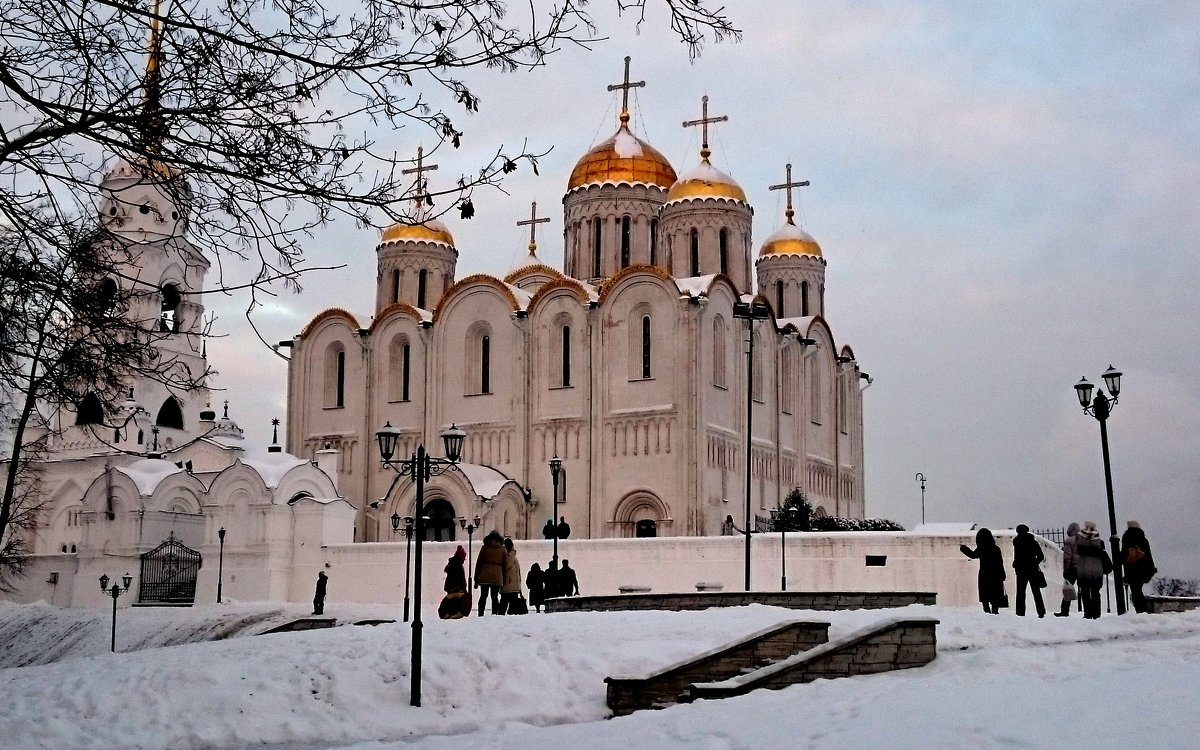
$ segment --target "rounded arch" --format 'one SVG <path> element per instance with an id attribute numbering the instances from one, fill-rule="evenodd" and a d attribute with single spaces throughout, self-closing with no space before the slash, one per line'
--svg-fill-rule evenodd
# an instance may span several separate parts
<path id="1" fill-rule="evenodd" d="M 425 526 L 425 541 L 456 541 L 456 534 L 459 527 L 455 510 L 451 502 L 443 496 L 426 497 L 424 506 Z"/>
<path id="2" fill-rule="evenodd" d="M 527 306 L 531 313 L 537 310 L 539 305 L 561 290 L 565 290 L 570 293 L 582 304 L 589 302 L 589 297 L 585 288 L 577 280 L 566 278 L 560 278 L 543 285 L 535 292 Z"/>
<path id="3" fill-rule="evenodd" d="M 668 505 L 655 493 L 647 489 L 638 489 L 628 493 L 616 504 L 612 521 L 622 537 L 638 536 L 639 523 L 644 530 L 650 526 L 644 522 L 653 522 L 654 535 L 659 535 L 670 527 L 671 520 Z"/>
<path id="4" fill-rule="evenodd" d="M 104 412 L 102 403 L 95 393 L 89 392 L 80 400 L 76 408 L 76 425 L 102 424 L 104 419 Z"/>
<path id="5" fill-rule="evenodd" d="M 373 336 L 379 328 L 386 323 L 393 317 L 407 317 L 419 323 L 424 319 L 420 311 L 416 308 L 404 302 L 395 302 L 385 307 L 377 313 L 370 326 L 369 331 Z"/>
<path id="6" fill-rule="evenodd" d="M 155 424 L 161 427 L 171 428 L 180 430 L 184 429 L 184 420 L 181 406 L 178 400 L 173 395 L 167 397 L 161 405 L 156 417 Z"/>
<path id="7" fill-rule="evenodd" d="M 433 314 L 433 322 L 439 321 L 443 313 L 451 304 L 456 296 L 473 286 L 486 286 L 496 291 L 510 306 L 513 312 L 520 310 L 520 305 L 510 286 L 492 276 L 484 274 L 475 274 L 467 277 L 456 283 L 447 290 L 443 296 L 441 302 Z"/>
<path id="8" fill-rule="evenodd" d="M 329 308 L 313 317 L 300 334 L 301 339 L 308 337 L 316 330 L 318 326 L 327 321 L 338 320 L 345 323 L 352 331 L 356 331 L 360 329 L 357 319 L 349 312 L 341 308 Z"/>

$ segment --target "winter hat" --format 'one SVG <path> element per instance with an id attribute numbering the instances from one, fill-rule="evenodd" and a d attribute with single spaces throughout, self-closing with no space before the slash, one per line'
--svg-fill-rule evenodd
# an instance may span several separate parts
<path id="1" fill-rule="evenodd" d="M 1093 521 L 1085 521 L 1079 532 L 1079 535 L 1087 539 L 1092 540 L 1100 538 L 1096 523 Z"/>
<path id="2" fill-rule="evenodd" d="M 1133 529 L 1143 529 L 1138 521 L 1131 520 L 1127 522 L 1128 528 Z"/>
<path id="3" fill-rule="evenodd" d="M 1016 528 L 1017 534 L 1024 534 L 1029 531 L 1029 527 L 1025 524 L 1019 524 Z"/>
<path id="4" fill-rule="evenodd" d="M 467 555 L 466 551 L 464 549 L 461 545 L 458 545 L 455 554 L 454 552 L 454 557 L 461 559 L 465 559 Z"/>
<path id="5" fill-rule="evenodd" d="M 1075 536 L 1078 532 L 1080 528 L 1080 524 L 1077 522 L 1071 522 L 1067 528 L 1066 533 L 1067 536 L 1071 537 Z"/>

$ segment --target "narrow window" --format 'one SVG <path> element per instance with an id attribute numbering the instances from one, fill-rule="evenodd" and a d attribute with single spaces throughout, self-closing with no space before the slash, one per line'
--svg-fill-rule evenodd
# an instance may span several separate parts
<path id="1" fill-rule="evenodd" d="M 485 335 L 481 341 L 481 393 L 490 393 L 490 337 Z"/>
<path id="2" fill-rule="evenodd" d="M 720 387 L 725 387 L 726 348 L 725 343 L 725 329 L 722 319 L 716 317 L 713 324 L 713 385 Z"/>
<path id="3" fill-rule="evenodd" d="M 392 302 L 395 303 L 399 302 L 400 290 L 400 272 L 397 268 L 392 271 Z"/>
<path id="4" fill-rule="evenodd" d="M 563 326 L 561 334 L 562 360 L 561 385 L 568 388 L 571 384 L 571 365 L 570 348 L 571 332 L 569 326 Z"/>
<path id="5" fill-rule="evenodd" d="M 644 316 L 642 320 L 642 378 L 647 379 L 651 377 L 651 320 L 649 316 Z"/>
<path id="6" fill-rule="evenodd" d="M 420 269 L 418 276 L 418 286 L 417 307 L 421 309 L 427 309 L 426 304 L 427 281 L 428 273 L 426 269 Z"/>
<path id="7" fill-rule="evenodd" d="M 699 251 L 698 242 L 698 230 L 692 229 L 690 235 L 690 257 L 691 269 L 690 276 L 695 277 L 700 275 Z"/>
<path id="8" fill-rule="evenodd" d="M 800 286 L 801 296 L 802 316 L 809 316 L 809 285 L 807 281 L 802 281 Z"/>
<path id="9" fill-rule="evenodd" d="M 176 284 L 166 284 L 161 289 L 161 306 L 160 331 L 174 333 L 179 331 L 180 325 L 178 310 L 181 300 L 181 295 Z"/>
<path id="10" fill-rule="evenodd" d="M 602 220 L 598 217 L 592 220 L 593 228 L 593 277 L 598 279 L 601 275 L 601 255 L 602 249 L 601 244 L 602 224 Z"/>
<path id="11" fill-rule="evenodd" d="M 776 315 L 781 318 L 785 317 L 784 312 L 784 282 L 780 280 L 776 282 Z"/>
<path id="12" fill-rule="evenodd" d="M 345 381 L 345 354 L 344 350 L 339 350 L 336 355 L 336 373 L 335 396 L 334 405 L 337 407 L 344 407 Z"/>
<path id="13" fill-rule="evenodd" d="M 621 219 L 621 237 L 620 241 L 621 259 L 621 267 L 626 269 L 630 264 L 630 217 L 626 216 Z"/>
<path id="14" fill-rule="evenodd" d="M 728 275 L 729 271 L 728 264 L 728 235 L 726 227 L 720 229 L 719 237 L 720 273 Z"/>
<path id="15" fill-rule="evenodd" d="M 410 344 L 405 343 L 402 348 L 402 362 L 401 401 L 410 401 L 410 382 L 411 362 L 410 357 L 411 353 Z"/>
<path id="16" fill-rule="evenodd" d="M 650 223 L 649 252 L 649 261 L 650 265 L 657 265 L 657 241 L 658 219 L 652 219 Z"/>

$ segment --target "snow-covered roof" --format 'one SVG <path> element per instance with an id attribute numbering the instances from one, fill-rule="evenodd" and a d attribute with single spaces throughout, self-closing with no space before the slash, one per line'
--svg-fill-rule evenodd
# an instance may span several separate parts
<path id="1" fill-rule="evenodd" d="M 676 278 L 674 280 L 677 287 L 680 291 L 694 297 L 706 294 L 708 289 L 716 277 L 715 273 L 696 277 Z"/>
<path id="2" fill-rule="evenodd" d="M 458 463 L 457 467 L 467 479 L 475 493 L 481 498 L 490 499 L 496 496 L 506 484 L 513 481 L 510 477 L 491 467 L 481 465 L 465 463 Z"/>
<path id="3" fill-rule="evenodd" d="M 139 494 L 146 496 L 151 495 L 160 483 L 173 474 L 185 471 L 173 463 L 163 459 L 143 458 L 116 470 L 131 478 L 138 490 Z"/>

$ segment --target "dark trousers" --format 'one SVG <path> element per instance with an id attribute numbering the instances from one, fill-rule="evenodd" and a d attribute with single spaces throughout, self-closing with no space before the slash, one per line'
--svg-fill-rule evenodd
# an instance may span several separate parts
<path id="1" fill-rule="evenodd" d="M 1100 589 L 1099 584 L 1090 584 L 1080 582 L 1080 597 L 1084 613 L 1085 619 L 1097 619 L 1100 617 L 1101 607 Z"/>
<path id="2" fill-rule="evenodd" d="M 313 615 L 323 615 L 323 611 L 324 597 L 316 597 L 313 602 L 314 610 Z"/>
<path id="3" fill-rule="evenodd" d="M 1028 584 L 1031 591 L 1038 616 L 1042 618 L 1045 614 L 1045 608 L 1042 597 L 1040 587 L 1034 585 L 1030 585 L 1029 577 L 1021 574 L 1017 574 L 1016 579 L 1016 601 L 1015 612 L 1017 616 L 1025 616 L 1026 588 Z"/>
<path id="4" fill-rule="evenodd" d="M 1140 583 L 1134 584 L 1129 584 L 1130 601 L 1136 613 L 1143 613 L 1148 611 L 1146 599 L 1142 589 L 1144 584 Z"/>
<path id="5" fill-rule="evenodd" d="M 491 610 L 493 614 L 504 614 L 500 607 L 499 595 L 500 593 L 500 586 L 491 584 L 479 584 L 480 591 L 480 595 L 478 607 L 478 615 L 483 616 L 485 609 L 485 605 L 490 597 L 491 605 Z"/>

